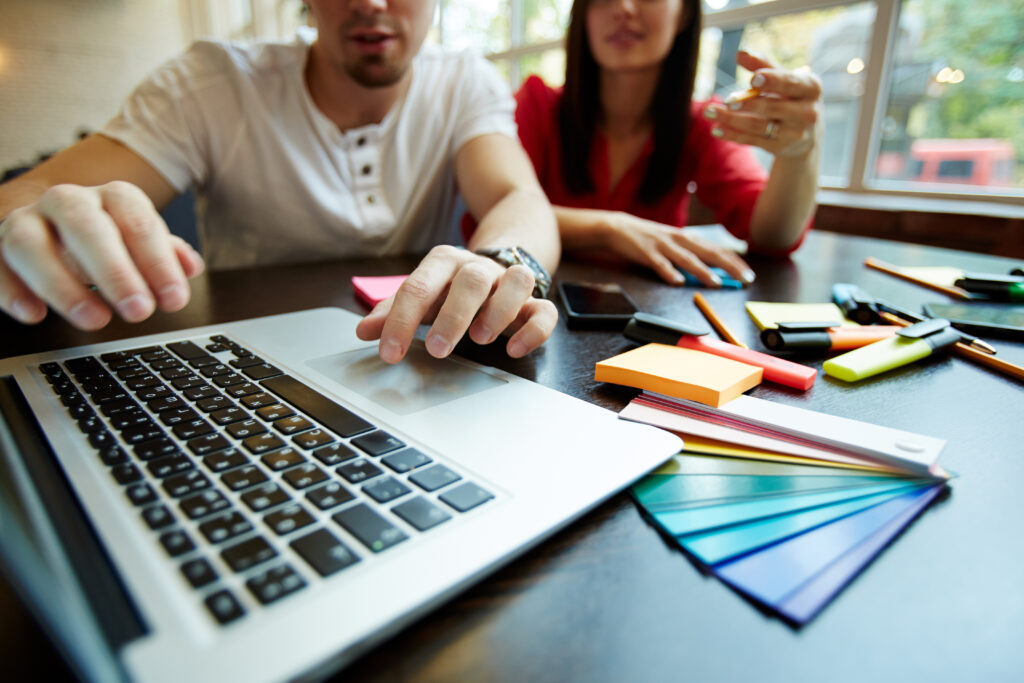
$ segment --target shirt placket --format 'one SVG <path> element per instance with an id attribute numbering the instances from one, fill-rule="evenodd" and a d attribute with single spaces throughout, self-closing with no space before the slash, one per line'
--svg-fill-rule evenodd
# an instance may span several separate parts
<path id="1" fill-rule="evenodd" d="M 370 234 L 380 234 L 391 229 L 394 224 L 394 219 L 384 191 L 381 164 L 381 139 L 378 131 L 371 129 L 350 131 L 347 135 L 349 146 L 349 170 L 353 181 L 356 203 L 362 217 L 365 230 Z"/>

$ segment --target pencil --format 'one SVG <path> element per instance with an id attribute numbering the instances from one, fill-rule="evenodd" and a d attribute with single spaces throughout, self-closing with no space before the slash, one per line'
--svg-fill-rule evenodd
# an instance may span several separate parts
<path id="1" fill-rule="evenodd" d="M 959 287 L 942 285 L 927 281 L 908 274 L 904 272 L 897 266 L 892 265 L 869 256 L 864 262 L 865 266 L 918 285 L 927 288 L 943 293 L 950 297 L 967 300 L 971 298 L 967 291 Z"/>
<path id="2" fill-rule="evenodd" d="M 728 342 L 745 349 L 749 349 L 749 347 L 735 336 L 724 322 L 712 308 L 700 292 L 696 292 L 693 297 L 694 303 L 708 321 L 721 337 Z"/>
<path id="3" fill-rule="evenodd" d="M 989 369 L 1024 382 L 1024 368 L 1011 362 L 980 351 L 962 342 L 954 344 L 953 351 L 959 356 L 985 366 Z M 879 313 L 880 317 L 893 324 L 905 327 L 912 324 L 898 316 L 883 311 Z"/>

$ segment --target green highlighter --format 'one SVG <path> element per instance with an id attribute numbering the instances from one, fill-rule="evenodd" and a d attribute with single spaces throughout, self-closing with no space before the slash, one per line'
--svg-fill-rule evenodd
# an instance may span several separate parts
<path id="1" fill-rule="evenodd" d="M 903 328 L 894 336 L 868 345 L 826 361 L 823 365 L 824 373 L 848 382 L 854 382 L 927 357 L 936 352 L 950 348 L 962 339 L 962 333 L 950 327 L 949 320 L 934 318 Z"/>

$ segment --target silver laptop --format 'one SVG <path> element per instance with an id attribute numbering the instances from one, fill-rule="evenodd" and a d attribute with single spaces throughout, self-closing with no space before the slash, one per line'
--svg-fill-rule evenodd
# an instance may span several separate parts
<path id="1" fill-rule="evenodd" d="M 0 360 L 0 456 L 0 541 L 5 572 L 81 676 L 93 680 L 184 681 L 277 681 L 321 675 L 336 669 L 592 508 L 674 454 L 681 441 L 665 431 L 616 419 L 616 414 L 501 371 L 460 359 L 433 360 L 417 342 L 404 362 L 391 367 L 377 359 L 376 344 L 359 341 L 353 331 L 360 317 L 339 309 L 320 309 Z"/>

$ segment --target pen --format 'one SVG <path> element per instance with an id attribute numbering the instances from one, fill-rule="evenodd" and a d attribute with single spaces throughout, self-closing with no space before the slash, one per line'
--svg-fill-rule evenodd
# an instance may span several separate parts
<path id="1" fill-rule="evenodd" d="M 953 352 L 959 356 L 985 366 L 999 373 L 1024 381 L 1024 368 L 1013 363 L 989 354 L 984 353 L 966 344 L 961 341 L 954 345 Z M 885 312 L 880 312 L 881 317 L 894 325 L 907 326 L 911 324 L 892 314 Z"/>
<path id="2" fill-rule="evenodd" d="M 955 285 L 969 292 L 983 295 L 991 299 L 1006 301 L 1024 301 L 1024 277 L 1011 275 L 1007 276 L 985 274 L 965 273 L 963 277 L 955 281 Z"/>
<path id="3" fill-rule="evenodd" d="M 776 328 L 767 328 L 761 331 L 760 336 L 762 343 L 771 350 L 827 353 L 833 351 L 848 350 L 861 347 L 892 336 L 899 330 L 901 326 L 889 325 L 866 325 L 858 327 L 840 327 L 838 323 L 795 322 L 791 323 L 778 323 Z"/>
<path id="4" fill-rule="evenodd" d="M 969 293 L 958 287 L 951 287 L 930 282 L 905 273 L 899 267 L 892 265 L 871 257 L 864 260 L 864 265 L 868 267 L 918 285 L 924 287 L 940 292 L 952 297 L 960 299 L 970 299 Z"/>
<path id="5" fill-rule="evenodd" d="M 658 343 L 672 345 L 713 354 L 762 368 L 763 379 L 800 390 L 807 390 L 813 385 L 818 371 L 808 366 L 772 356 L 764 353 L 706 337 L 708 330 L 690 327 L 672 320 L 638 311 L 627 324 L 623 332 L 628 339 L 641 343 Z"/>
<path id="6" fill-rule="evenodd" d="M 916 314 L 878 299 L 875 303 L 879 311 L 893 315 L 911 323 L 917 323 L 922 322 L 928 319 L 925 315 Z M 961 331 L 961 342 L 965 345 L 992 355 L 996 353 L 995 349 L 985 341 Z"/>
<path id="7" fill-rule="evenodd" d="M 856 285 L 845 283 L 835 283 L 832 287 L 832 299 L 843 311 L 845 316 L 851 320 L 863 325 L 877 321 L 878 319 L 875 301 L 870 295 Z"/>
<path id="8" fill-rule="evenodd" d="M 694 294 L 693 301 L 697 307 L 720 336 L 730 343 L 745 349 L 749 349 L 749 347 L 736 337 L 718 315 L 711 307 L 701 293 L 698 292 Z"/>
<path id="9" fill-rule="evenodd" d="M 870 344 L 825 361 L 823 368 L 827 374 L 848 382 L 855 382 L 927 357 L 937 352 L 954 347 L 960 340 L 959 332 L 950 327 L 947 319 L 934 318 L 899 329 L 896 335 Z"/>

